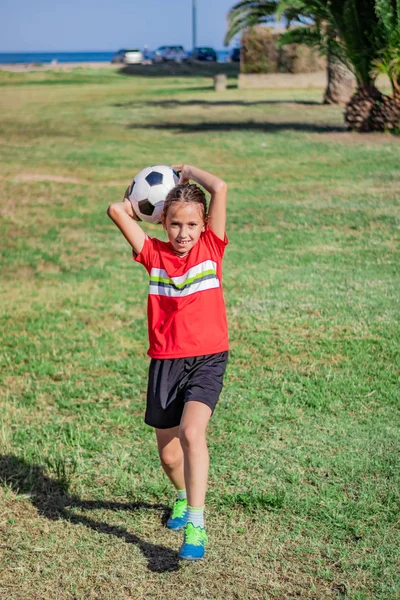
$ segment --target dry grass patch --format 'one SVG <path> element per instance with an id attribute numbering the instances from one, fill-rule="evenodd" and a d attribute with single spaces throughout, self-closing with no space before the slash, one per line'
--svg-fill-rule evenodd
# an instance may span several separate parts
<path id="1" fill-rule="evenodd" d="M 342 573 L 337 569 L 339 562 L 333 558 L 327 559 L 325 548 L 314 544 L 305 533 L 291 538 L 284 531 L 291 523 L 280 526 L 271 519 L 263 520 L 262 528 L 256 519 L 253 523 L 239 513 L 231 516 L 224 524 L 210 509 L 208 520 L 211 533 L 208 559 L 202 563 L 189 565 L 176 561 L 182 535 L 165 530 L 161 525 L 159 509 L 130 510 L 128 502 L 123 510 L 85 510 L 85 500 L 82 507 L 66 506 L 57 518 L 57 512 L 50 520 L 40 512 L 47 509 L 51 515 L 51 504 L 45 509 L 39 496 L 30 499 L 7 492 L 7 499 L 2 495 L 4 506 L 4 518 L 11 523 L 5 537 L 10 567 L 3 571 L 2 585 L 9 598 L 22 600 L 34 598 L 57 597 L 60 593 L 67 599 L 155 598 L 163 598 L 166 594 L 173 598 L 208 600 L 225 598 L 240 600 L 258 600 L 262 598 L 337 598 L 335 587 L 344 583 Z M 329 583 L 318 575 L 318 565 L 323 562 L 332 572 L 332 579 Z M 102 502 L 93 502 L 93 507 L 100 506 Z M 15 567 L 15 559 L 18 555 L 18 563 Z"/>

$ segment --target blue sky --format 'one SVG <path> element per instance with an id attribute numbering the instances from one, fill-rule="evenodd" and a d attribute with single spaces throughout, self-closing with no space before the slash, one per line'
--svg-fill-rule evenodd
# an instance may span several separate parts
<path id="1" fill-rule="evenodd" d="M 192 0 L 20 0 L 1 0 L 0 35 L 0 52 L 78 51 L 83 50 L 116 50 L 123 47 L 143 47 L 147 45 L 151 50 L 162 44 L 182 44 L 188 50 L 192 45 Z M 211 45 L 218 49 L 223 48 L 223 40 L 226 29 L 226 14 L 237 0 L 197 0 L 197 45 Z"/>

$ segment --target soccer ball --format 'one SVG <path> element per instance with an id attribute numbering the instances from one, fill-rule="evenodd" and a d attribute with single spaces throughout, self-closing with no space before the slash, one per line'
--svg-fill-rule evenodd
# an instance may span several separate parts
<path id="1" fill-rule="evenodd" d="M 160 223 L 162 214 L 164 201 L 169 191 L 175 187 L 178 183 L 179 179 L 176 172 L 170 167 L 165 165 L 156 165 L 144 169 L 135 176 L 129 191 L 129 198 L 136 214 L 144 221 L 152 223 Z"/>

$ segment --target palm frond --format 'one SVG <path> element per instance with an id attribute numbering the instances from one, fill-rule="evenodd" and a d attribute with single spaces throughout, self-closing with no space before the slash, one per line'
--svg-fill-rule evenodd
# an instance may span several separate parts
<path id="1" fill-rule="evenodd" d="M 375 9 L 377 16 L 383 27 L 385 31 L 386 35 L 389 35 L 393 28 L 394 12 L 391 0 L 375 0 Z"/>
<path id="2" fill-rule="evenodd" d="M 230 10 L 227 17 L 228 23 L 228 28 L 225 36 L 224 43 L 227 46 L 236 34 L 237 35 L 240 31 L 258 24 L 273 22 L 277 4 L 274 0 L 263 0 L 259 1 L 251 0 L 241 0 Z"/>
<path id="3" fill-rule="evenodd" d="M 289 22 L 297 20 L 305 16 L 306 11 L 304 9 L 303 2 L 300 0 L 281 0 L 277 2 L 276 11 L 276 18 L 279 22 L 284 16 Z"/>
<path id="4" fill-rule="evenodd" d="M 297 27 L 284 32 L 280 37 L 277 46 L 280 47 L 290 44 L 303 44 L 309 47 L 317 49 L 321 55 L 332 56 L 351 70 L 352 66 L 350 61 L 347 58 L 345 49 L 341 40 L 332 36 L 329 29 L 319 29 L 312 27 Z"/>
<path id="5" fill-rule="evenodd" d="M 307 46 L 320 49 L 325 53 L 326 51 L 326 42 L 325 37 L 322 32 L 313 27 L 296 27 L 286 31 L 280 36 L 277 46 L 280 47 L 290 44 L 303 44 Z"/>

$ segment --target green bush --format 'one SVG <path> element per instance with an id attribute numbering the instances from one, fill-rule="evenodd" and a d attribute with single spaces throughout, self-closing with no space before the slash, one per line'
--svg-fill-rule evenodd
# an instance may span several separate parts
<path id="1" fill-rule="evenodd" d="M 323 70 L 326 65 L 325 59 L 317 52 L 303 45 L 297 44 L 292 44 L 281 48 L 277 48 L 277 43 L 281 33 L 273 29 L 262 26 L 256 26 L 246 30 L 242 37 L 241 73 L 308 73 Z"/>

